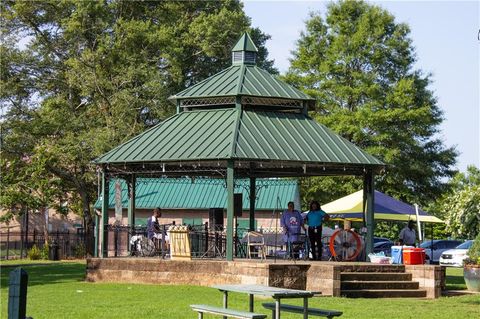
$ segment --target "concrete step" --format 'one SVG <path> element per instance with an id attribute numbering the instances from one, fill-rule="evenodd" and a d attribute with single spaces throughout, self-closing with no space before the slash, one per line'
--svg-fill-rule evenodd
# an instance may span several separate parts
<path id="1" fill-rule="evenodd" d="M 379 273 L 361 272 L 341 272 L 341 281 L 412 281 L 412 274 L 406 273 L 400 273 L 396 272 L 392 273 L 383 272 Z"/>
<path id="2" fill-rule="evenodd" d="M 371 264 L 358 264 L 346 265 L 342 265 L 342 272 L 366 272 L 383 273 L 381 272 L 394 273 L 398 272 L 402 273 L 405 272 L 405 265 L 391 264 L 392 265 L 384 264 L 375 264 L 369 263 Z"/>
<path id="3" fill-rule="evenodd" d="M 346 297 L 353 298 L 425 298 L 428 293 L 424 290 L 396 290 L 390 289 L 392 290 L 376 289 L 362 289 L 358 290 L 341 290 L 341 295 Z"/>
<path id="4" fill-rule="evenodd" d="M 386 289 L 400 290 L 404 289 L 405 290 L 411 290 L 419 288 L 419 283 L 411 281 L 341 281 L 341 289 L 344 290 L 372 289 L 376 290 L 379 289 L 387 290 Z"/>

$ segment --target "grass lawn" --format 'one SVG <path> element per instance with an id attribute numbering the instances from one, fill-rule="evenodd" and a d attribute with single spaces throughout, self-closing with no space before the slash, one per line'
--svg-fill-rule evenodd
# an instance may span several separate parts
<path id="1" fill-rule="evenodd" d="M 164 286 L 154 285 L 87 283 L 83 281 L 86 265 L 82 262 L 74 262 L 60 263 L 56 262 L 46 265 L 33 265 L 24 267 L 29 274 L 27 314 L 35 319 L 48 318 L 156 318 L 196 318 L 196 314 L 188 308 L 190 304 L 201 303 L 221 306 L 222 297 L 221 293 L 208 287 L 186 286 Z M 454 297 L 443 297 L 435 300 L 419 299 L 354 299 L 326 297 L 313 298 L 309 303 L 312 307 L 344 311 L 342 319 L 355 318 L 398 318 L 413 318 L 417 319 L 426 318 L 480 318 L 480 294 Z M 1 269 L 1 318 L 7 318 L 8 288 L 8 274 L 13 268 L 2 261 Z M 246 309 L 248 301 L 246 295 L 231 293 L 228 305 L 233 308 Z M 461 270 L 448 268 L 447 272 L 448 288 L 453 287 L 462 288 L 458 278 Z M 271 314 L 260 306 L 264 300 L 255 298 L 255 311 Z M 300 315 L 286 314 L 282 318 L 300 318 Z M 206 316 L 204 318 L 221 318 Z"/>

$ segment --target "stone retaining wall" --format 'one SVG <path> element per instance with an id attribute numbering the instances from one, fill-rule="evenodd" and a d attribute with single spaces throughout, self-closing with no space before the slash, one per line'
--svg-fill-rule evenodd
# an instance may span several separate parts
<path id="1" fill-rule="evenodd" d="M 216 260 L 202 260 L 180 261 L 165 260 L 154 258 L 92 258 L 87 260 L 87 271 L 86 280 L 93 282 L 118 282 L 164 284 L 182 284 L 208 286 L 219 284 L 257 284 L 296 289 L 306 289 L 306 276 L 308 265 L 282 264 L 273 264 L 264 262 L 236 261 L 231 262 Z"/>
<path id="2" fill-rule="evenodd" d="M 341 296 L 341 272 L 404 272 L 411 273 L 414 281 L 418 281 L 421 289 L 427 290 L 427 298 L 440 298 L 442 288 L 445 284 L 445 271 L 444 267 L 429 265 L 375 265 L 363 263 L 319 262 L 310 263 L 306 262 L 281 262 L 250 260 L 229 261 L 219 260 L 202 260 L 196 259 L 189 261 L 164 260 L 156 258 L 92 258 L 87 260 L 87 271 L 86 280 L 94 282 L 124 282 L 129 283 L 178 284 L 208 286 L 220 284 L 257 284 L 304 290 L 317 291 L 326 296 Z"/>
<path id="3" fill-rule="evenodd" d="M 419 288 L 427 291 L 427 298 L 439 298 L 443 289 L 445 288 L 445 267 L 438 266 L 434 265 L 405 265 L 405 271 L 412 274 L 412 281 L 419 282 Z"/>

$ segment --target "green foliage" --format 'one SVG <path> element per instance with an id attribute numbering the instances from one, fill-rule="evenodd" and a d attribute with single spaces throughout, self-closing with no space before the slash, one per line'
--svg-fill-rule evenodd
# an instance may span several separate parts
<path id="1" fill-rule="evenodd" d="M 27 257 L 31 260 L 37 260 L 41 259 L 42 255 L 42 253 L 40 249 L 35 245 L 34 244 L 32 248 L 28 250 L 27 255 Z"/>
<path id="2" fill-rule="evenodd" d="M 49 255 L 50 245 L 47 243 L 46 242 L 40 251 L 40 253 L 41 259 L 46 260 L 50 259 L 49 258 Z"/>
<path id="3" fill-rule="evenodd" d="M 85 258 L 86 254 L 86 249 L 84 244 L 82 243 L 81 243 L 74 247 L 74 256 L 78 259 L 80 259 Z"/>
<path id="4" fill-rule="evenodd" d="M 467 254 L 469 259 L 464 260 L 465 264 L 467 264 L 480 265 L 480 232 L 475 239 Z"/>
<path id="5" fill-rule="evenodd" d="M 398 241 L 400 231 L 404 227 L 404 223 L 395 222 L 377 221 L 376 224 L 374 235 L 380 237 L 384 237 L 389 239 L 395 242 Z"/>
<path id="6" fill-rule="evenodd" d="M 432 92 L 428 87 L 431 82 L 431 76 L 414 69 L 415 57 L 414 47 L 409 36 L 410 30 L 406 24 L 396 22 L 394 16 L 379 6 L 360 1 L 340 1 L 330 3 L 324 17 L 319 13 L 312 13 L 306 23 L 306 30 L 302 32 L 285 79 L 317 99 L 316 107 L 310 111 L 311 116 L 387 164 L 387 173 L 377 177 L 376 188 L 391 196 L 410 203 L 417 203 L 423 206 L 435 200 L 445 190 L 444 179 L 453 175 L 452 166 L 456 160 L 457 152 L 452 148 L 446 148 L 438 137 L 439 127 L 443 120 L 442 113 Z M 302 188 L 308 198 L 316 197 L 326 202 L 362 188 L 362 180 L 351 178 L 326 178 L 314 178 L 310 184 L 303 183 Z"/>
<path id="7" fill-rule="evenodd" d="M 2 107 L 1 194 L 1 206 L 16 216 L 26 209 L 64 208 L 64 203 L 76 213 L 85 216 L 87 224 L 92 223 L 91 206 L 96 194 L 96 167 L 92 164 L 92 160 L 174 113 L 176 107 L 166 99 L 171 95 L 216 73 L 231 63 L 231 48 L 242 32 L 249 30 L 259 49 L 259 66 L 274 70 L 264 44 L 270 38 L 257 28 L 250 29 L 250 21 L 243 11 L 241 2 L 234 0 L 212 1 L 64 1 L 47 0 L 34 2 L 18 1 L 2 1 L 1 20 L 2 31 L 0 81 L 0 102 Z"/>
<path id="8" fill-rule="evenodd" d="M 452 190 L 444 195 L 439 202 L 440 209 L 442 214 L 446 220 L 447 224 L 447 230 L 461 238 L 475 238 L 480 232 L 480 170 L 473 166 L 469 166 L 466 173 L 458 173 L 450 182 L 450 189 Z"/>

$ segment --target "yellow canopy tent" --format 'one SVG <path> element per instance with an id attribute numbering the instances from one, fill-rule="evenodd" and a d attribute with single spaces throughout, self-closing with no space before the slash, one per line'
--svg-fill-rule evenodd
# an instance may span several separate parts
<path id="1" fill-rule="evenodd" d="M 375 220 L 405 221 L 412 220 L 416 221 L 416 210 L 414 206 L 407 204 L 378 191 L 375 191 L 375 199 L 374 216 Z M 330 215 L 331 219 L 336 220 L 363 221 L 364 212 L 363 205 L 363 190 L 361 190 L 326 204 L 322 205 L 322 209 Z M 419 208 L 418 209 L 419 222 L 440 223 L 445 223 L 440 218 L 430 215 Z"/>

